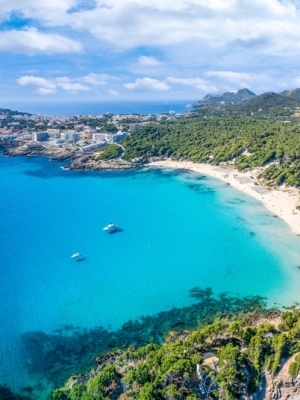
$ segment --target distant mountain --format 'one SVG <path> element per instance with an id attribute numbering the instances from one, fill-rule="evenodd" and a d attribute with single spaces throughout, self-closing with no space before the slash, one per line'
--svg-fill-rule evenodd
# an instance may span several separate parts
<path id="1" fill-rule="evenodd" d="M 295 107 L 300 106 L 300 102 L 290 97 L 284 96 L 280 94 L 277 94 L 273 92 L 267 92 L 252 99 L 247 101 L 244 103 L 236 106 L 235 109 L 248 112 L 257 111 L 260 109 L 265 110 L 263 109 L 274 107 Z"/>
<path id="2" fill-rule="evenodd" d="M 199 106 L 204 105 L 223 103 L 227 104 L 243 102 L 251 99 L 257 96 L 256 95 L 256 94 L 245 88 L 246 89 L 241 89 L 236 92 L 226 92 L 222 94 L 207 94 L 202 100 L 197 103 Z"/>
<path id="3" fill-rule="evenodd" d="M 294 99 L 300 102 L 300 88 L 295 88 L 297 89 L 286 90 L 282 92 L 279 93 L 279 95 L 284 96 L 289 98 Z"/>

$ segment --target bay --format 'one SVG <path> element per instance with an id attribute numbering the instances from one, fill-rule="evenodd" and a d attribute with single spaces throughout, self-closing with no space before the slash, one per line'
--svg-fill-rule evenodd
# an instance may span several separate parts
<path id="1" fill-rule="evenodd" d="M 111 332 L 118 329 L 129 320 L 191 305 L 196 301 L 188 296 L 189 290 L 195 286 L 212 288 L 215 294 L 228 292 L 236 296 L 260 295 L 267 297 L 269 306 L 291 305 L 300 300 L 298 292 L 300 250 L 300 239 L 290 231 L 287 225 L 264 209 L 261 204 L 217 180 L 187 171 L 151 169 L 121 172 L 83 172 L 65 171 L 60 168 L 63 164 L 51 162 L 44 158 L 0 158 L 0 230 L 1 234 L 0 253 L 1 310 L 0 315 L 0 384 L 7 384 L 15 390 L 38 381 L 48 390 L 47 381 L 32 374 L 33 362 L 24 352 L 22 337 L 30 332 L 38 332 L 40 336 L 49 335 L 62 329 L 66 332 L 80 329 L 87 330 L 100 326 Z M 112 235 L 104 234 L 103 227 L 112 221 L 116 222 L 122 230 Z M 81 261 L 70 258 L 75 251 L 82 254 Z M 39 343 L 35 333 L 34 343 Z"/>
<path id="2" fill-rule="evenodd" d="M 64 101 L 66 100 L 52 102 L 46 99 L 39 99 L 38 103 L 34 98 L 33 101 L 27 101 L 25 109 L 23 101 L 19 103 L 16 101 L 7 104 L 7 107 L 34 114 L 52 115 L 61 116 L 88 115 L 100 115 L 108 112 L 116 114 L 153 114 L 168 113 L 172 111 L 179 113 L 193 110 L 186 107 L 189 104 L 196 104 L 197 100 L 167 100 L 137 101 L 133 100 L 121 101 L 105 101 L 101 100 L 87 101 Z"/>

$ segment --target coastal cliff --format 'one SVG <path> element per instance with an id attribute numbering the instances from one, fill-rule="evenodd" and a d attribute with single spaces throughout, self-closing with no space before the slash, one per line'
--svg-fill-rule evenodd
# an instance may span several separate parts
<path id="1" fill-rule="evenodd" d="M 66 165 L 65 169 L 81 171 L 111 170 L 124 170 L 137 168 L 138 166 L 127 161 L 122 160 L 121 158 L 104 161 L 99 158 L 99 153 L 96 152 L 85 154 L 73 149 L 47 149 L 42 146 L 29 147 L 23 142 L 18 142 L 10 141 L 7 143 L 2 143 L 3 155 L 12 157 L 19 156 L 47 156 L 52 161 L 70 161 L 70 165 Z"/>
<path id="2" fill-rule="evenodd" d="M 136 166 L 127 162 L 123 162 L 122 160 L 112 160 L 108 162 L 103 161 L 98 159 L 96 155 L 92 154 L 92 155 L 77 156 L 73 159 L 68 168 L 71 170 L 77 170 L 81 171 L 84 170 L 88 171 L 103 170 L 123 170 L 132 169 L 136 168 Z"/>
<path id="3" fill-rule="evenodd" d="M 76 394 L 80 393 L 82 399 L 135 399 L 139 400 L 174 399 L 196 400 L 198 398 L 232 400 L 239 399 L 260 400 L 299 399 L 300 392 L 299 359 L 299 336 L 293 337 L 299 321 L 299 310 L 280 313 L 275 311 L 265 313 L 263 318 L 256 314 L 250 313 L 241 318 L 237 315 L 232 318 L 217 319 L 211 324 L 205 325 L 200 329 L 189 331 L 172 331 L 166 334 L 164 344 L 148 344 L 138 349 L 131 347 L 121 351 L 111 351 L 96 358 L 97 368 L 86 374 L 75 375 L 70 378 L 64 387 L 53 391 L 51 395 L 52 400 L 74 399 Z M 198 290 L 197 294 L 201 294 L 207 299 L 208 294 Z"/>
<path id="4" fill-rule="evenodd" d="M 291 368 L 291 364 L 295 362 L 295 354 L 293 356 L 287 359 L 283 359 L 281 363 L 279 373 L 274 375 L 272 372 L 265 370 L 263 373 L 260 389 L 258 392 L 258 400 L 278 400 L 283 399 L 298 400 L 300 397 L 300 374 L 294 377 L 290 374 L 289 369 Z"/>

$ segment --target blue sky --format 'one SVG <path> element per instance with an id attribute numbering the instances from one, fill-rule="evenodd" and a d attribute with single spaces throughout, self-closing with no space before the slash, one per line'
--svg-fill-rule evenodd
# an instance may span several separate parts
<path id="1" fill-rule="evenodd" d="M 299 56 L 300 52 L 300 0 L 105 0 L 0 0 L 0 106 L 13 105 L 21 102 L 52 101 L 109 101 L 161 99 L 201 99 L 206 93 L 220 93 L 246 87 L 258 94 L 271 90 L 276 92 L 300 86 Z"/>

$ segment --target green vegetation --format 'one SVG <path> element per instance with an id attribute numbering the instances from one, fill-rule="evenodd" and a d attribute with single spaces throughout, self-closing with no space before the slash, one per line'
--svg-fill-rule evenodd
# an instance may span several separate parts
<path id="1" fill-rule="evenodd" d="M 115 385 L 118 378 L 118 374 L 115 365 L 108 365 L 103 368 L 102 372 L 91 379 L 85 384 L 80 383 L 76 385 L 72 386 L 71 390 L 64 389 L 60 389 L 54 390 L 51 394 L 51 400 L 61 400 L 65 399 L 76 400 L 91 400 L 95 399 L 100 400 L 108 398 L 110 391 L 115 388 Z"/>
<path id="2" fill-rule="evenodd" d="M 223 293 L 214 296 L 211 288 L 203 289 L 196 287 L 191 290 L 189 294 L 194 300 L 190 306 L 179 308 L 175 308 L 150 316 L 143 316 L 138 320 L 126 322 L 121 328 L 113 332 L 107 330 L 101 327 L 97 327 L 89 330 L 77 327 L 67 326 L 55 332 L 47 333 L 39 331 L 23 333 L 22 338 L 22 359 L 27 360 L 26 367 L 28 374 L 36 378 L 41 376 L 55 387 L 63 386 L 69 376 L 85 373 L 98 364 L 102 366 L 108 359 L 113 360 L 124 351 L 129 348 L 139 348 L 148 344 L 159 345 L 164 341 L 164 337 L 172 330 L 171 336 L 175 338 L 184 330 L 189 332 L 195 329 L 204 328 L 190 335 L 191 344 L 203 343 L 206 336 L 215 344 L 218 336 L 222 331 L 222 325 L 218 323 L 213 323 L 216 318 L 243 318 L 251 312 L 252 317 L 264 314 L 266 310 L 265 299 L 259 296 L 238 297 Z M 252 337 L 247 330 L 246 337 Z M 198 361 L 193 359 L 194 364 Z"/>
<path id="3" fill-rule="evenodd" d="M 18 115 L 26 115 L 30 116 L 32 114 L 25 112 L 21 112 L 9 109 L 5 109 L 0 107 L 0 114 L 7 115 L 8 117 Z"/>
<path id="4" fill-rule="evenodd" d="M 267 92 L 250 100 L 235 107 L 238 110 L 250 112 L 255 111 L 259 109 L 269 109 L 273 107 L 294 107 L 294 108 L 300 105 L 299 101 L 298 101 L 293 98 L 289 96 L 285 96 L 281 95 L 271 92 Z"/>
<path id="5" fill-rule="evenodd" d="M 268 182 L 272 182 L 275 184 L 280 185 L 284 183 L 290 186 L 299 186 L 300 180 L 300 172 L 299 163 L 295 157 L 294 162 L 289 163 L 286 165 L 271 165 L 267 168 L 260 174 L 260 178 L 264 178 Z"/>
<path id="6" fill-rule="evenodd" d="M 188 160 L 218 165 L 224 162 L 231 162 L 240 170 L 256 167 L 262 167 L 272 163 L 260 176 L 270 184 L 280 184 L 284 183 L 295 186 L 300 186 L 300 124 L 292 123 L 286 124 L 279 120 L 265 120 L 248 117 L 214 117 L 210 118 L 194 118 L 174 120 L 146 126 L 140 132 L 133 134 L 121 142 L 125 148 L 125 159 L 130 160 L 136 157 L 143 157 L 144 162 L 152 156 L 167 157 L 177 160 Z"/>
<path id="7" fill-rule="evenodd" d="M 170 399 L 182 399 L 193 400 L 200 397 L 199 384 L 209 399 L 218 399 L 221 392 L 224 399 L 231 400 L 239 398 L 242 393 L 249 395 L 255 391 L 259 383 L 262 369 L 269 371 L 273 374 L 277 373 L 283 358 L 287 358 L 300 351 L 300 337 L 298 327 L 300 323 L 300 310 L 282 313 L 282 320 L 279 331 L 271 322 L 258 324 L 253 319 L 253 314 L 246 314 L 242 319 L 238 317 L 226 318 L 218 318 L 212 323 L 192 331 L 169 332 L 162 344 L 148 344 L 139 348 L 130 347 L 122 352 L 117 353 L 104 361 L 99 359 L 97 370 L 85 376 L 72 377 L 64 387 L 53 391 L 51 395 L 51 400 L 73 400 L 82 399 L 86 400 L 112 398 L 118 399 L 125 398 L 141 400 Z M 289 373 L 295 379 L 300 371 L 300 353 L 289 366 Z M 215 360 L 216 364 L 212 365 L 211 359 Z"/>
<path id="8" fill-rule="evenodd" d="M 282 95 L 280 96 L 284 96 L 297 100 L 299 103 L 300 101 L 300 90 L 299 88 L 297 89 L 286 90 L 278 94 Z"/>
<path id="9" fill-rule="evenodd" d="M 290 364 L 289 367 L 289 371 L 290 375 L 294 378 L 296 378 L 299 373 L 300 369 L 300 356 L 299 354 L 295 356 L 295 361 Z"/>
<path id="10" fill-rule="evenodd" d="M 115 144 L 112 144 L 105 147 L 99 152 L 99 157 L 98 155 L 97 159 L 106 161 L 107 160 L 113 159 L 117 158 L 122 150 L 119 146 Z"/>

